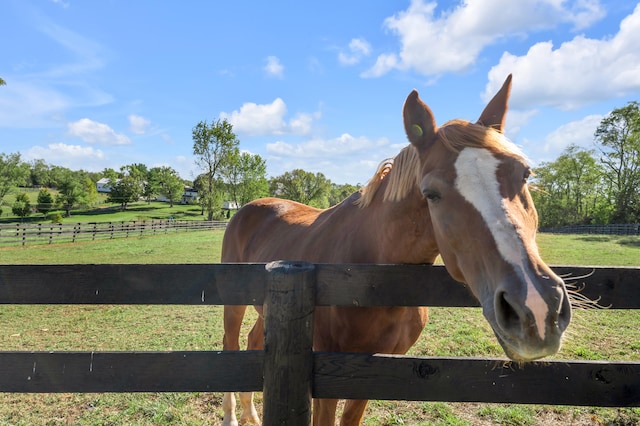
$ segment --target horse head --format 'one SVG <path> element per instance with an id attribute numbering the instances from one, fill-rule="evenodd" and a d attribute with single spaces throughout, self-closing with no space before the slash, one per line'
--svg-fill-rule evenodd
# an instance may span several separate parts
<path id="1" fill-rule="evenodd" d="M 538 217 L 526 182 L 531 172 L 524 156 L 503 134 L 511 81 L 510 75 L 500 90 L 487 105 L 476 123 L 454 120 L 438 128 L 431 110 L 414 91 L 407 97 L 403 112 L 406 134 L 419 155 L 421 171 L 419 179 L 421 192 L 426 199 L 437 245 L 447 269 L 454 278 L 467 284 L 480 302 L 485 316 L 508 357 L 517 361 L 528 361 L 556 353 L 560 347 L 563 334 L 570 321 L 571 309 L 564 282 L 547 266 L 538 253 L 536 238 Z"/>

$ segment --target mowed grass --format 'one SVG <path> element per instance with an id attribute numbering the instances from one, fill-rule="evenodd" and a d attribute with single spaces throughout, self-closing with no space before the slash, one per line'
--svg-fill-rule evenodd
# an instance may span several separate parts
<path id="1" fill-rule="evenodd" d="M 95 206 L 86 209 L 72 210 L 71 216 L 62 218 L 64 223 L 111 222 L 119 222 L 161 220 L 166 220 L 171 217 L 175 220 L 203 220 L 205 217 L 200 206 L 176 203 L 172 206 L 167 202 L 152 201 L 152 202 L 141 201 L 130 203 L 123 212 L 118 204 L 107 203 L 105 194 L 100 194 L 99 199 Z M 11 199 L 5 199 L 0 218 L 2 223 L 20 222 L 20 218 L 14 215 L 11 210 Z M 32 214 L 24 218 L 24 223 L 50 223 L 48 218 L 52 212 L 48 212 L 47 217 L 39 213 Z M 37 193 L 30 192 L 32 206 L 36 206 Z M 64 217 L 64 210 L 54 210 L 53 212 L 60 212 Z"/>
<path id="2" fill-rule="evenodd" d="M 221 306 L 36 306 L 2 305 L 0 309 L 0 350 L 60 350 L 106 351 L 111 350 L 203 350 L 222 349 Z M 101 425 L 114 424 L 159 425 L 192 425 L 219 424 L 221 420 L 221 393 L 169 393 L 165 394 L 0 394 L 0 424 Z M 469 404 L 390 401 L 372 401 L 365 417 L 365 425 L 453 425 L 500 424 L 521 425 L 572 424 L 576 425 L 635 424 L 640 423 L 640 409 L 610 409 L 583 407 L 532 406 L 509 404 Z M 200 231 L 147 237 L 46 246 L 0 248 L 0 264 L 145 263 L 200 263 L 219 262 L 223 231 Z M 640 360 L 640 311 L 580 311 L 575 312 L 568 336 L 562 350 L 554 359 Z M 474 356 L 505 357 L 479 309 L 433 308 L 425 331 L 410 353 L 422 356 Z M 586 236 L 541 234 L 538 239 L 542 255 L 549 264 L 640 266 L 640 237 Z M 252 313 L 246 322 L 244 336 L 251 325 Z"/>

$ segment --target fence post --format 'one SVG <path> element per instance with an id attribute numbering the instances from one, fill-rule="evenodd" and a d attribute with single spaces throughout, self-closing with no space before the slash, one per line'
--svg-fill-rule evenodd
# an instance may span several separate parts
<path id="1" fill-rule="evenodd" d="M 313 318 L 315 303 L 315 265 L 305 262 L 279 262 L 267 263 L 266 268 L 269 273 L 264 305 L 265 333 L 264 358 L 263 419 L 264 425 L 309 425 L 311 421 L 311 405 L 313 366 Z"/>

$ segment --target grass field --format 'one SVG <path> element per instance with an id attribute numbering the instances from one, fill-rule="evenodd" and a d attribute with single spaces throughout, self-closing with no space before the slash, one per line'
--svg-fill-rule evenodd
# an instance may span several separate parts
<path id="1" fill-rule="evenodd" d="M 62 219 L 64 223 L 107 222 L 135 221 L 167 219 L 172 216 L 175 220 L 202 220 L 206 217 L 202 215 L 201 207 L 196 205 L 175 204 L 172 208 L 169 203 L 153 201 L 149 202 L 141 201 L 129 204 L 125 211 L 120 211 L 120 205 L 106 203 L 105 195 L 100 195 L 100 200 L 93 208 L 73 210 L 70 217 Z M 13 215 L 11 210 L 12 196 L 6 196 L 0 217 L 0 223 L 20 222 L 20 218 Z M 51 221 L 38 212 L 27 217 L 23 220 L 28 223 L 47 223 Z M 37 192 L 29 192 L 31 198 L 32 206 L 36 206 Z M 63 215 L 63 211 L 56 209 Z"/>
<path id="2" fill-rule="evenodd" d="M 221 349 L 221 307 L 181 306 L 19 306 L 2 305 L 0 309 L 0 350 L 206 350 Z M 170 393 L 166 394 L 0 394 L 0 425 L 65 424 L 99 425 L 120 424 L 152 425 L 219 424 L 221 417 L 221 394 Z M 389 401 L 372 401 L 367 412 L 365 425 L 474 425 L 478 424 L 539 425 L 554 424 L 594 425 L 611 424 L 640 424 L 640 409 L 619 409 L 491 404 L 468 404 Z M 205 231 L 136 238 L 47 246 L 0 248 L 0 264 L 133 263 L 206 263 L 219 261 L 222 231 Z M 555 359 L 640 360 L 640 311 L 582 311 L 576 312 L 563 348 Z M 429 356 L 478 356 L 505 357 L 479 309 L 435 308 L 430 310 L 430 321 L 411 354 Z M 640 266 L 640 237 L 564 236 L 541 234 L 539 240 L 541 253 L 549 264 Z"/>

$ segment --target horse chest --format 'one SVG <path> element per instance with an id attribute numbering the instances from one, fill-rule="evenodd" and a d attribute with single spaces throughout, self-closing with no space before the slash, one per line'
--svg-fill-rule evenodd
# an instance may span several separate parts
<path id="1" fill-rule="evenodd" d="M 352 352 L 385 353 L 405 353 L 415 342 L 420 335 L 427 321 L 427 308 L 407 307 L 376 307 L 372 308 L 338 307 L 316 307 L 315 324 L 316 335 L 314 343 L 317 350 L 334 350 Z"/>

